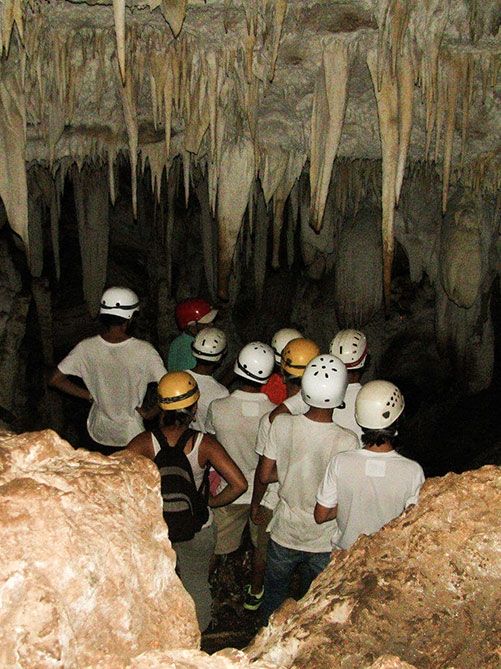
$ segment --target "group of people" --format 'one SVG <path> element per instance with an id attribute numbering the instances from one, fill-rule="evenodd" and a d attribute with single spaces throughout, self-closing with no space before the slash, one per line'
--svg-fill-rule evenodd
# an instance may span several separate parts
<path id="1" fill-rule="evenodd" d="M 99 316 L 104 332 L 79 343 L 58 366 L 51 379 L 53 387 L 92 402 L 87 424 L 90 437 L 108 456 L 118 450 L 137 453 L 154 461 L 160 469 L 164 509 L 181 579 L 194 600 L 201 632 L 211 624 L 210 574 L 219 557 L 239 549 L 246 526 L 252 543 L 252 574 L 243 594 L 245 609 L 259 611 L 263 625 L 287 597 L 293 573 L 299 571 L 301 596 L 328 563 L 333 550 L 347 549 L 362 535 L 371 535 L 416 502 L 424 477 L 421 466 L 395 451 L 398 422 L 404 408 L 404 398 L 395 384 L 382 380 L 359 383 L 368 359 L 366 336 L 358 330 L 342 330 L 333 337 L 327 354 L 295 328 L 282 328 L 269 343 L 254 341 L 243 346 L 234 363 L 231 391 L 213 377 L 227 350 L 225 333 L 213 325 L 218 312 L 202 299 L 187 299 L 176 306 L 176 319 L 181 333 L 170 346 L 167 371 L 160 356 L 150 344 L 130 336 L 127 328 L 140 303 L 136 295 L 126 288 L 113 287 L 104 292 Z M 148 384 L 157 383 L 158 406 L 153 410 L 142 407 Z M 159 410 L 158 428 L 144 430 L 143 418 L 150 418 Z M 178 512 L 201 508 L 193 513 L 194 527 Z M 70 380 L 70 375 L 82 378 L 85 388 Z M 183 518 L 178 531 L 176 515 Z"/>

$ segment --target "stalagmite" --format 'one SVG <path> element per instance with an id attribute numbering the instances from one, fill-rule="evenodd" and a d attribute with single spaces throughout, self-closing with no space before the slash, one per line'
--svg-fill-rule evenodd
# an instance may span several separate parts
<path id="1" fill-rule="evenodd" d="M 227 300 L 229 296 L 228 290 L 234 252 L 243 216 L 248 203 L 250 190 L 254 177 L 254 146 L 248 139 L 241 139 L 233 143 L 228 144 L 223 151 L 219 179 L 218 206 L 218 294 L 221 299 Z"/>
<path id="2" fill-rule="evenodd" d="M 126 60 L 125 45 L 126 41 L 125 12 L 125 0 L 113 0 L 113 6 L 115 29 L 117 52 L 117 59 L 121 78 L 124 86 L 126 82 Z"/>
<path id="3" fill-rule="evenodd" d="M 86 165 L 80 172 L 75 166 L 72 172 L 82 265 L 84 296 L 92 316 L 97 315 L 101 296 L 105 284 L 107 268 L 109 223 L 108 218 L 108 190 L 104 170 L 101 170 L 100 177 L 96 179 L 95 168 L 91 171 Z"/>
<path id="4" fill-rule="evenodd" d="M 398 96 L 397 83 L 388 68 L 383 69 L 381 86 L 378 90 L 377 55 L 373 49 L 367 53 L 367 61 L 370 71 L 377 103 L 382 153 L 382 230 L 383 252 L 383 284 L 386 310 L 390 307 L 391 295 L 391 281 L 394 244 L 394 214 L 397 170 L 399 153 L 398 118 Z"/>
<path id="5" fill-rule="evenodd" d="M 312 113 L 310 147 L 311 226 L 317 231 L 321 228 L 327 194 L 329 186 L 333 163 L 338 149 L 345 113 L 349 62 L 347 48 L 344 42 L 337 41 L 326 46 L 322 55 L 322 66 L 316 81 Z"/>
<path id="6" fill-rule="evenodd" d="M 26 135 L 26 120 L 25 97 L 23 87 L 22 63 L 17 63 L 12 57 L 7 61 L 0 61 L 0 196 L 4 204 L 10 226 L 24 241 L 28 246 L 28 198 L 25 159 Z"/>

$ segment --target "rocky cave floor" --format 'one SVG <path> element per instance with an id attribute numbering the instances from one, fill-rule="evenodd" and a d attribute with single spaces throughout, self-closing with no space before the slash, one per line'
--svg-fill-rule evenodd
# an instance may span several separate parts
<path id="1" fill-rule="evenodd" d="M 259 611 L 248 611 L 243 607 L 244 595 L 244 587 L 249 581 L 251 565 L 250 540 L 246 530 L 241 547 L 236 551 L 221 558 L 211 577 L 211 587 L 214 601 L 213 612 L 213 621 L 209 630 L 202 635 L 202 650 L 208 653 L 213 653 L 226 647 L 243 648 L 250 642 L 260 628 Z"/>

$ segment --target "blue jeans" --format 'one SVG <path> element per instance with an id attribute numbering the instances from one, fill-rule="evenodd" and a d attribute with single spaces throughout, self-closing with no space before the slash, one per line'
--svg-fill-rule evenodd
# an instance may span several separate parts
<path id="1" fill-rule="evenodd" d="M 313 579 L 329 564 L 331 552 L 311 552 L 287 548 L 282 546 L 270 539 L 268 546 L 265 578 L 264 583 L 264 596 L 261 608 L 262 624 L 267 625 L 269 617 L 285 600 L 288 596 L 291 575 L 298 566 L 301 571 L 301 596 L 307 593 Z"/>

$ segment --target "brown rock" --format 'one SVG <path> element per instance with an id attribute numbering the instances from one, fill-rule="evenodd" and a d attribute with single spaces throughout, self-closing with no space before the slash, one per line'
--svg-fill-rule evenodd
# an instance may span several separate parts
<path id="1" fill-rule="evenodd" d="M 375 667 L 407 667 L 409 663 L 421 669 L 481 667 L 485 669 L 499 667 L 499 612 L 501 608 L 501 534 L 499 520 L 501 516 L 501 479 L 499 467 L 489 466 L 460 475 L 453 474 L 427 481 L 423 488 L 419 504 L 371 537 L 361 537 L 350 551 L 335 552 L 329 566 L 315 581 L 308 594 L 299 602 L 288 601 L 272 618 L 269 627 L 261 631 L 246 651 L 250 658 L 275 662 L 285 667 L 323 669 Z M 399 658 L 379 657 L 389 653 Z"/>
<path id="2" fill-rule="evenodd" d="M 94 666 L 106 654 L 117 658 L 111 666 L 123 666 L 131 658 L 153 649 L 198 648 L 199 635 L 193 604 L 174 571 L 174 556 L 162 516 L 158 473 L 154 465 L 143 458 L 123 455 L 109 458 L 82 450 L 76 451 L 52 431 L 18 435 L 0 435 L 0 666 L 29 668 Z"/>

